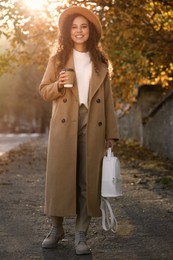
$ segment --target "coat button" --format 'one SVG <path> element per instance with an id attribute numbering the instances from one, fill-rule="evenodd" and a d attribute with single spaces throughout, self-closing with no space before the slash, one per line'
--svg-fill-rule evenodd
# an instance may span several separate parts
<path id="1" fill-rule="evenodd" d="M 96 102 L 99 103 L 102 101 L 99 99 L 97 99 Z"/>
<path id="2" fill-rule="evenodd" d="M 64 118 L 60 121 L 63 123 L 65 123 L 66 120 Z"/>
<path id="3" fill-rule="evenodd" d="M 66 103 L 67 101 L 66 97 L 65 99 L 64 97 L 63 102 Z"/>
<path id="4" fill-rule="evenodd" d="M 98 126 L 102 126 L 102 122 L 98 122 Z"/>

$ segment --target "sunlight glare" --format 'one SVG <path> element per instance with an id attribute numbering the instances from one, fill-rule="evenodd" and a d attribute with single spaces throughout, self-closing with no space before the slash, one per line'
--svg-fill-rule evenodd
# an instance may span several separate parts
<path id="1" fill-rule="evenodd" d="M 43 9 L 44 5 L 45 4 L 47 0 L 23 0 L 23 1 L 27 6 L 33 10 L 39 10 Z"/>

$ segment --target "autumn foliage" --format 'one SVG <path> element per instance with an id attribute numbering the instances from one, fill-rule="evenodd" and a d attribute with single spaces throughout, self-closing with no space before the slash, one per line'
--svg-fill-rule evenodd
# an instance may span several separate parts
<path id="1" fill-rule="evenodd" d="M 56 46 L 58 14 L 65 8 L 72 5 L 85 5 L 92 9 L 99 16 L 103 26 L 104 35 L 102 38 L 102 43 L 112 62 L 114 74 L 113 73 L 112 84 L 114 92 L 119 104 L 126 102 L 133 102 L 139 86 L 144 83 L 155 84 L 160 84 L 165 88 L 172 88 L 173 72 L 173 4 L 172 0 L 127 0 L 115 0 L 109 1 L 105 0 L 91 1 L 61 1 L 47 0 L 44 6 L 41 10 L 32 10 L 21 0 L 12 0 L 10 1 L 4 0 L 0 2 L 1 20 L 1 28 L 0 35 L 2 40 L 8 42 L 6 48 L 1 48 L 0 63 L 0 75 L 14 68 L 14 66 L 24 64 L 35 64 L 42 70 L 44 70 L 48 57 Z"/>

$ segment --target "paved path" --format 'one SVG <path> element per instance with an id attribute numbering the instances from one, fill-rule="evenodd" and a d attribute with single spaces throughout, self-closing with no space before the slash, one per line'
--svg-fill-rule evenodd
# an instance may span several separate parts
<path id="1" fill-rule="evenodd" d="M 114 206 L 119 226 L 117 234 L 103 231 L 101 227 L 101 218 L 93 218 L 88 235 L 88 242 L 92 249 L 92 256 L 76 256 L 74 249 L 74 218 L 66 219 L 64 224 L 66 232 L 66 236 L 56 249 L 50 250 L 42 250 L 41 243 L 45 235 L 49 229 L 49 220 L 43 215 L 44 195 L 45 167 L 46 161 L 46 139 L 41 137 L 25 145 L 6 156 L 0 157 L 0 165 L 1 169 L 0 173 L 0 260 L 27 260 L 31 259 L 58 260 L 88 259 L 111 260 L 115 259 L 120 260 L 173 260 L 173 206 L 172 193 L 165 189 L 150 189 L 141 185 L 137 176 L 141 174 L 139 170 L 128 166 L 122 161 L 122 173 L 124 177 L 124 196 L 113 201 Z"/>

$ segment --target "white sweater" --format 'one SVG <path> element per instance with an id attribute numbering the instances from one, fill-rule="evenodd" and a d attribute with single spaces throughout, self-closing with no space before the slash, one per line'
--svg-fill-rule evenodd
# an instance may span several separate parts
<path id="1" fill-rule="evenodd" d="M 77 81 L 79 97 L 79 101 L 80 105 L 83 104 L 88 108 L 88 101 L 89 87 L 91 76 L 92 70 L 92 66 L 90 57 L 89 52 L 82 52 L 76 51 L 75 49 L 73 50 L 74 64 Z"/>

